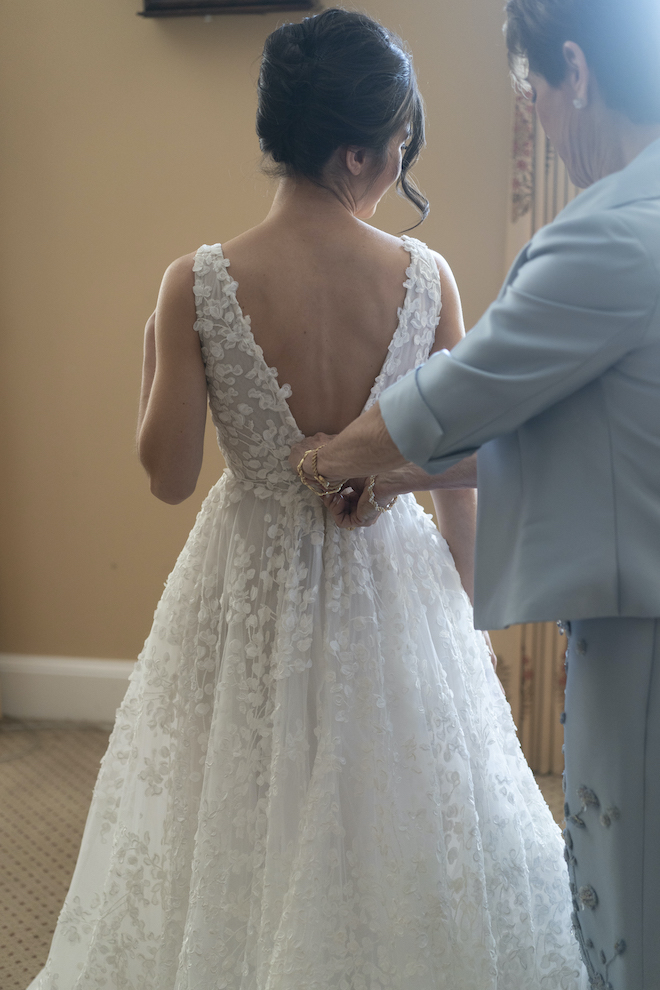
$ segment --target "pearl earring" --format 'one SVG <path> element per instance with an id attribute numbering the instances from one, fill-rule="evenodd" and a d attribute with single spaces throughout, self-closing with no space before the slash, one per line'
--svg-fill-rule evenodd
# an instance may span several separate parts
<path id="1" fill-rule="evenodd" d="M 573 100 L 573 104 L 575 108 L 575 109 L 579 110 L 583 109 L 586 105 L 585 101 L 581 99 L 577 98 Z"/>

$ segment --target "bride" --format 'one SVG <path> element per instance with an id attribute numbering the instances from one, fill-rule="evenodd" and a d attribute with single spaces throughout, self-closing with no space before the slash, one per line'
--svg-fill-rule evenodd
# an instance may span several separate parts
<path id="1" fill-rule="evenodd" d="M 336 526 L 324 502 L 289 470 L 287 454 L 306 435 L 338 432 L 377 399 L 383 388 L 464 334 L 458 293 L 448 264 L 416 239 L 390 236 L 365 223 L 394 182 L 424 216 L 429 207 L 408 176 L 424 141 L 423 109 L 409 57 L 398 40 L 363 14 L 330 11 L 278 29 L 267 39 L 259 84 L 258 134 L 280 182 L 271 211 L 257 228 L 174 262 L 165 274 L 154 319 L 147 324 L 138 447 L 155 496 L 175 504 L 193 493 L 200 468 L 207 398 L 228 468 L 209 494 L 170 578 L 117 720 L 97 783 L 77 867 L 45 967 L 32 990 L 577 990 L 581 979 L 561 837 L 526 765 L 482 635 L 471 622 L 473 492 L 436 492 L 442 535 L 409 494 L 380 507 L 377 526 L 352 531 Z M 463 467 L 441 476 L 445 484 L 472 484 Z"/>

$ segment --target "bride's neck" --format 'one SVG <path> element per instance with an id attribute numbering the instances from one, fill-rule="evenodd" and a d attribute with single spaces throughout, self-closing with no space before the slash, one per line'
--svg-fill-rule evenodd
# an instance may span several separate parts
<path id="1" fill-rule="evenodd" d="M 282 220 L 293 221 L 315 221 L 355 222 L 357 206 L 349 187 L 321 185 L 303 177 L 284 177 L 280 182 L 267 218 L 268 221 Z"/>

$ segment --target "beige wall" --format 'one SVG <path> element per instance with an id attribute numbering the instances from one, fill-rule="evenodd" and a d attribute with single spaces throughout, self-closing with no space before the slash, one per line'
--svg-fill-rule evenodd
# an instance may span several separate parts
<path id="1" fill-rule="evenodd" d="M 222 468 L 209 431 L 207 457 L 196 494 L 179 508 L 154 500 L 135 456 L 133 437 L 140 368 L 142 327 L 154 304 L 161 274 L 169 261 L 205 242 L 227 239 L 262 218 L 272 190 L 258 171 L 258 146 L 254 135 L 255 81 L 262 42 L 283 15 L 154 20 L 136 18 L 137 0 L 4 0 L 0 21 L 3 94 L 2 278 L 2 519 L 0 571 L 0 652 L 132 658 L 141 648 L 159 594 L 204 495 Z M 434 210 L 419 235 L 449 258 L 461 285 L 468 321 L 474 321 L 496 293 L 502 275 L 506 212 L 510 95 L 500 30 L 502 0 L 367 0 L 360 6 L 405 36 L 413 50 L 429 113 L 429 147 L 417 172 Z M 395 232 L 410 223 L 407 206 L 392 199 L 378 215 L 380 225 Z"/>

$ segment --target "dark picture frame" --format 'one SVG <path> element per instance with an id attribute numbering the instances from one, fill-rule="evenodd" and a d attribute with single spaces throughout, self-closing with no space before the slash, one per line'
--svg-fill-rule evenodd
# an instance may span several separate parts
<path id="1" fill-rule="evenodd" d="M 262 14 L 279 11 L 301 11 L 310 10 L 318 6 L 318 0 L 144 0 L 144 9 L 139 12 L 140 16 L 154 18 L 190 16 L 201 16 L 225 14 L 248 13 Z"/>

